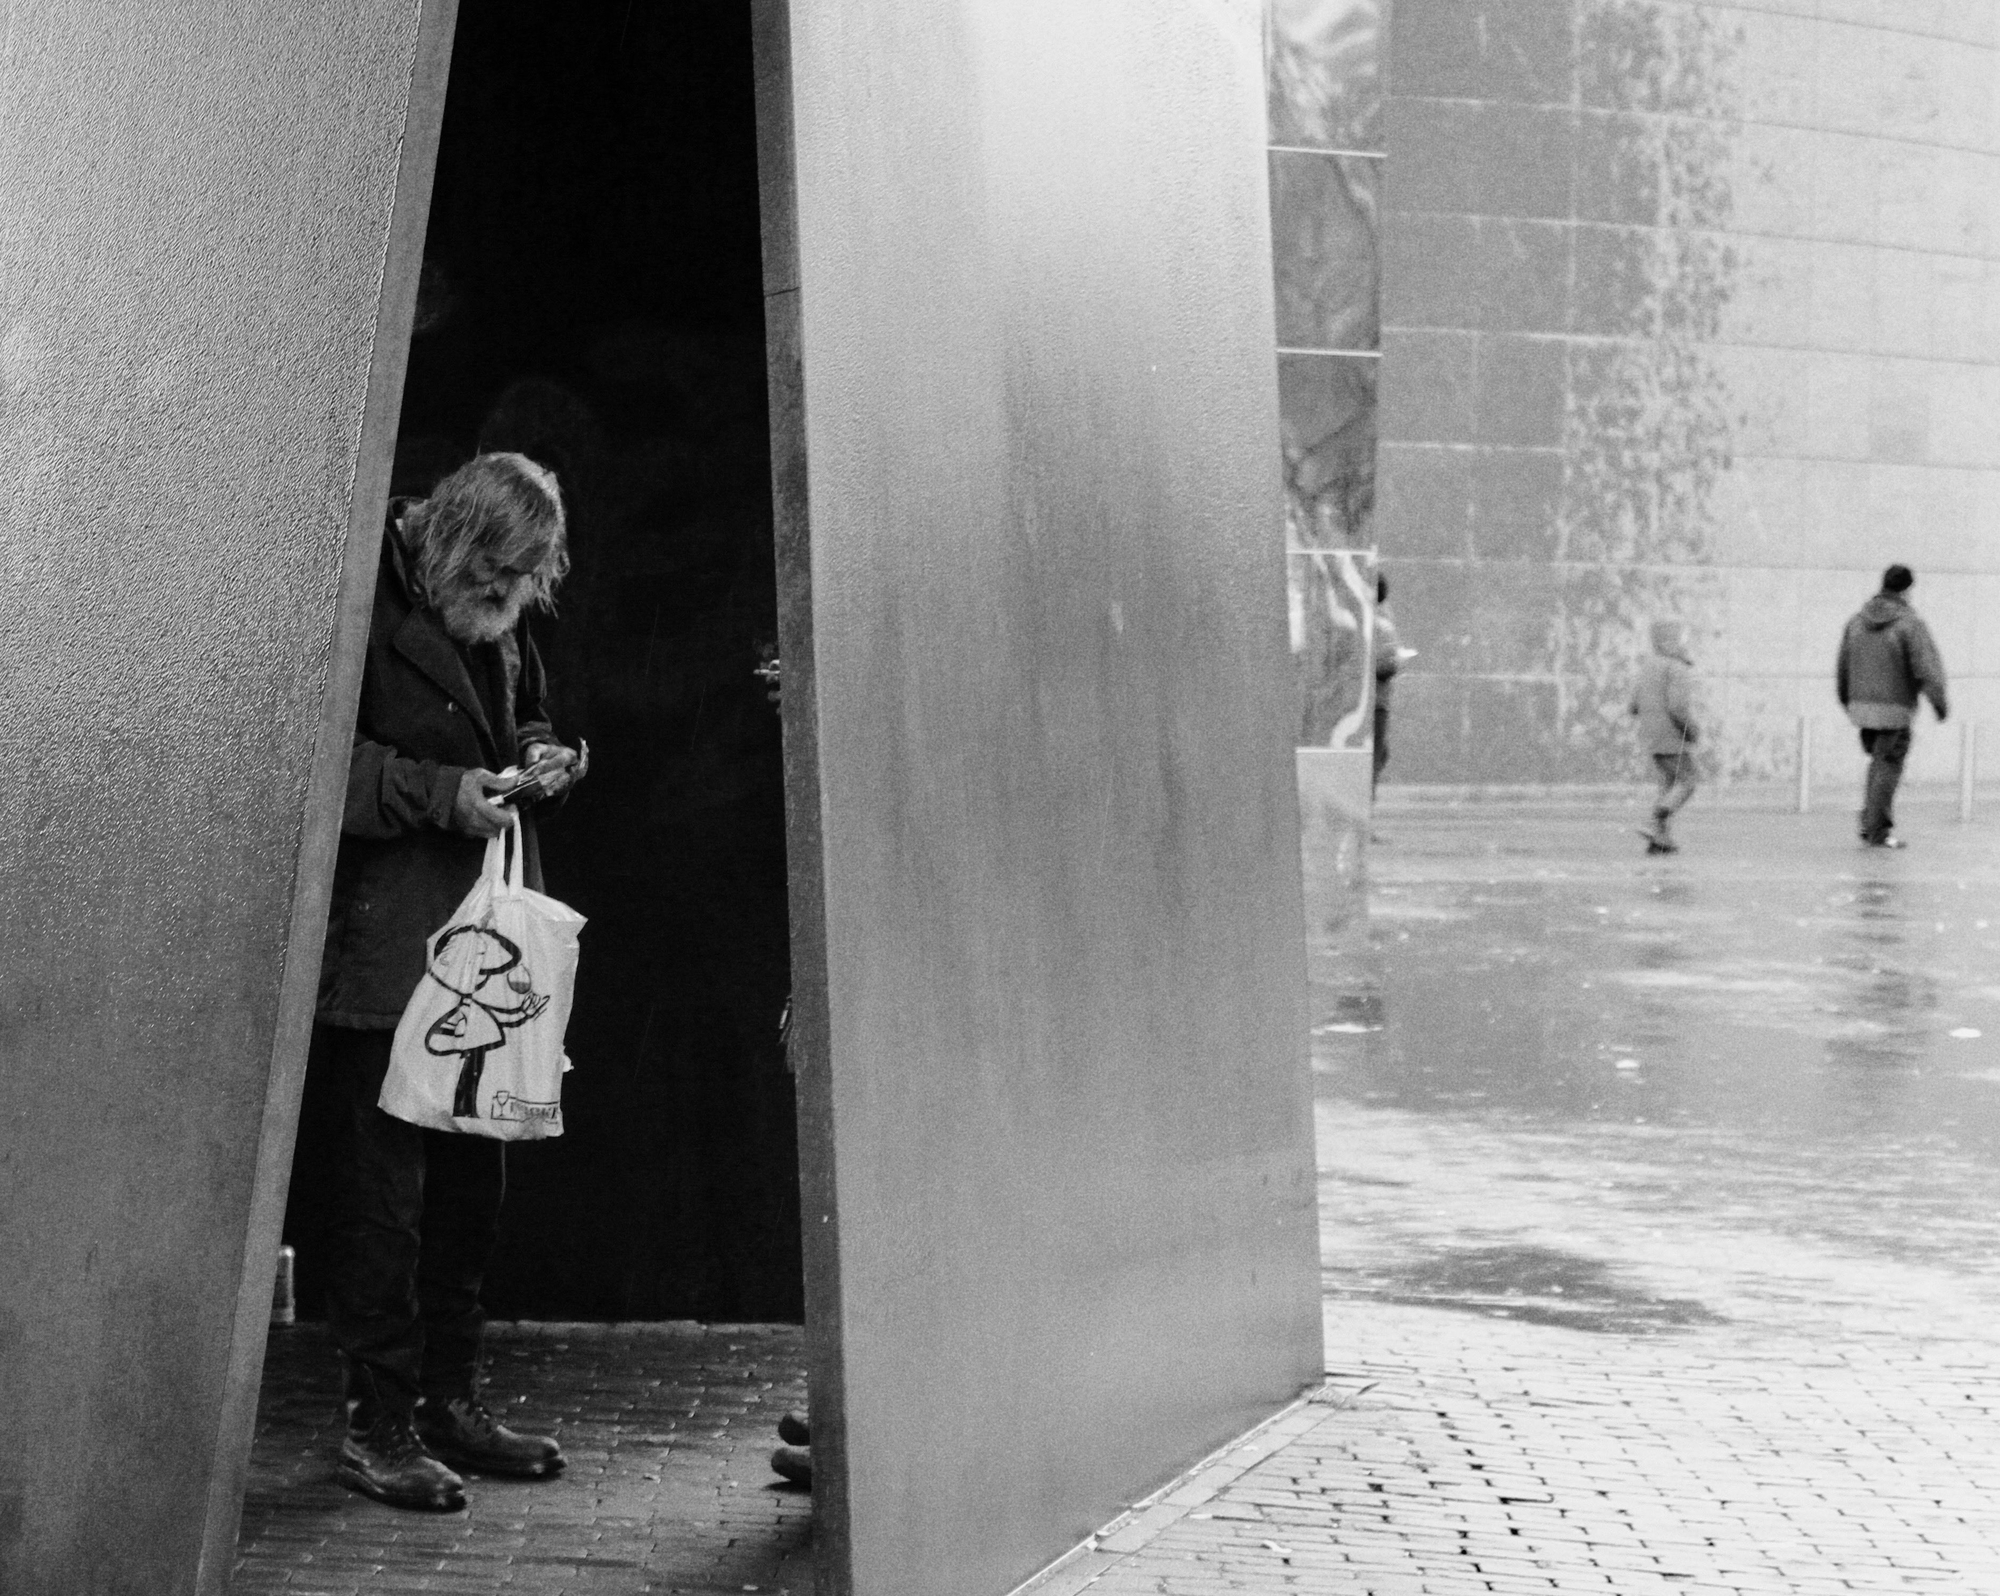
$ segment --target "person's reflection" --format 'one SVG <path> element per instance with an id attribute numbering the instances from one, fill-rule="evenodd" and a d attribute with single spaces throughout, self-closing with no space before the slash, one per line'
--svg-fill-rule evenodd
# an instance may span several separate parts
<path id="1" fill-rule="evenodd" d="M 1694 883 L 1684 878 L 1663 876 L 1655 887 L 1654 896 L 1663 907 L 1684 908 L 1692 906 L 1696 900 Z"/>
<path id="2" fill-rule="evenodd" d="M 1669 912 L 1654 938 L 1639 944 L 1633 959 L 1639 969 L 1653 971 L 1674 969 L 1689 962 L 1690 950 L 1685 912 L 1697 905 L 1693 884 L 1684 879 L 1662 879 L 1654 885 L 1652 896 L 1655 907 Z"/>
<path id="3" fill-rule="evenodd" d="M 1852 894 L 1834 905 L 1837 919 L 1830 965 L 1838 973 L 1833 1008 L 1839 1027 L 1827 1043 L 1827 1064 L 1850 1069 L 1905 1070 L 1920 1061 L 1936 1024 L 1937 984 L 1928 973 L 1909 967 L 1909 907 L 1906 884 L 1888 876 L 1861 880 Z"/>

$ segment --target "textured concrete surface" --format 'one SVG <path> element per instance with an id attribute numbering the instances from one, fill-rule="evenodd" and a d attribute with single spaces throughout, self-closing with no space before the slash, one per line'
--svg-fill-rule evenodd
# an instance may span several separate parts
<path id="1" fill-rule="evenodd" d="M 213 1596 L 227 1562 L 249 1435 L 356 689 L 415 276 L 451 0 L 368 9 L 193 0 L 166 8 L 20 0 L 6 9 L 0 120 L 0 438 L 0 569 L 9 619 L 0 640 L 8 824 L 1 831 L 0 1363 L 7 1370 L 8 1442 L 0 1454 L 0 1586 L 12 1596 Z"/>
<path id="2" fill-rule="evenodd" d="M 336 1484 L 331 1468 L 339 1440 L 337 1369 L 323 1328 L 305 1325 L 274 1331 L 231 1596 L 389 1596 L 393 1593 L 518 1591 L 524 1596 L 705 1596 L 754 1590 L 796 1596 L 811 1592 L 810 1497 L 768 1471 L 778 1416 L 803 1404 L 802 1336 L 794 1326 L 496 1326 L 489 1400 L 505 1422 L 559 1436 L 569 1460 L 566 1473 L 551 1483 L 469 1478 L 467 1511 L 442 1517 L 396 1512 Z"/>

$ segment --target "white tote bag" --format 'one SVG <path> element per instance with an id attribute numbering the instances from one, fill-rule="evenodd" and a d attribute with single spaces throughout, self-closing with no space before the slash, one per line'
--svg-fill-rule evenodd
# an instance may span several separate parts
<path id="1" fill-rule="evenodd" d="M 424 1127 L 511 1140 L 541 1139 L 561 1135 L 561 1076 L 568 1067 L 564 1045 L 584 916 L 523 884 L 521 823 L 517 816 L 509 830 L 489 840 L 481 876 L 449 921 L 428 940 L 426 972 L 400 1018 L 378 1107 L 395 1117 Z"/>

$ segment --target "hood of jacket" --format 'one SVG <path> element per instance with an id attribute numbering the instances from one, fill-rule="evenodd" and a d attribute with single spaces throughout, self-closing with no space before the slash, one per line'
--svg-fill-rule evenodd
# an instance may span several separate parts
<path id="1" fill-rule="evenodd" d="M 384 565 L 403 601 L 411 608 L 428 608 L 414 578 L 414 560 L 401 524 L 403 513 L 421 501 L 413 498 L 401 498 L 390 501 L 383 536 Z"/>
<path id="2" fill-rule="evenodd" d="M 1858 613 L 1858 618 L 1869 630 L 1882 630 L 1909 613 L 1907 601 L 1900 596 L 1879 591 L 1864 604 Z"/>

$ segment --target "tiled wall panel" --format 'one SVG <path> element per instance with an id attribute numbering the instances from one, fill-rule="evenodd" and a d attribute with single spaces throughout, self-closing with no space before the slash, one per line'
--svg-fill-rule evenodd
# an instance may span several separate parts
<path id="1" fill-rule="evenodd" d="M 1379 439 L 1374 533 L 1395 588 L 1402 640 L 1421 651 L 1398 680 L 1395 779 L 1446 784 L 1626 780 L 1638 770 L 1623 705 L 1650 620 L 1667 614 L 1689 622 L 1705 684 L 1715 772 L 1739 780 L 1789 779 L 1802 713 L 1835 772 L 1849 742 L 1830 685 L 1838 629 L 1893 559 L 1917 568 L 1916 602 L 1939 636 L 1962 714 L 2000 714 L 2000 622 L 1980 627 L 2000 593 L 2000 7 L 1981 0 L 1820 0 L 1730 5 L 1689 0 L 1399 0 L 1389 24 L 1381 110 Z M 1914 774 L 1950 776 L 1958 738 L 1921 731 Z M 1986 741 L 2000 759 L 2000 719 Z"/>

